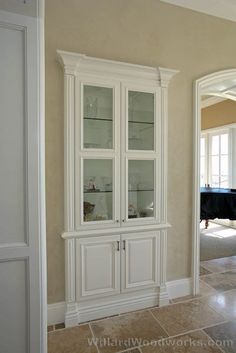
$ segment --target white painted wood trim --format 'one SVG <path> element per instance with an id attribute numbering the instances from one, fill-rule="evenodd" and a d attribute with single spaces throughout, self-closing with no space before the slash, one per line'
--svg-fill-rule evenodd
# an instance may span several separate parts
<path id="1" fill-rule="evenodd" d="M 65 73 L 64 78 L 64 97 L 65 95 L 64 104 L 64 142 L 65 140 L 64 149 L 64 198 L 65 230 L 70 231 L 74 229 L 74 164 L 74 135 L 75 131 L 74 129 L 74 125 L 75 95 L 75 76 L 70 74 Z"/>
<path id="2" fill-rule="evenodd" d="M 85 237 L 109 235 L 124 233 L 131 233 L 135 232 L 135 233 L 147 231 L 152 231 L 171 228 L 170 227 L 172 226 L 168 223 L 164 224 L 158 224 L 152 223 L 154 224 L 148 224 L 143 226 L 137 225 L 139 226 L 128 226 L 120 228 L 107 228 L 91 230 L 85 230 L 77 231 L 65 232 L 62 234 L 62 238 L 64 239 L 81 238 Z"/>
<path id="3" fill-rule="evenodd" d="M 137 292 L 128 296 L 130 297 L 123 299 L 122 300 L 122 296 L 116 296 L 107 298 L 106 302 L 96 305 L 94 302 L 89 305 L 89 301 L 83 303 L 79 305 L 76 313 L 78 322 L 84 322 L 113 315 L 132 311 L 133 310 L 139 310 L 159 305 L 158 304 L 158 297 L 157 293 L 151 291 L 144 294 L 140 293 L 137 296 Z M 180 298 L 178 297 L 186 296 L 191 294 L 191 278 L 185 278 L 168 282 L 167 283 L 167 290 L 170 299 Z M 64 322 L 65 316 L 66 306 L 66 302 L 58 302 L 60 303 L 48 304 L 48 325 L 58 324 Z"/>
<path id="4" fill-rule="evenodd" d="M 192 288 L 193 294 L 195 295 L 199 293 L 199 279 L 200 257 L 200 228 L 199 224 L 200 220 L 200 147 L 201 125 L 201 92 L 204 88 L 210 84 L 215 84 L 228 79 L 236 78 L 236 69 L 230 69 L 217 72 L 203 77 L 199 79 L 194 82 L 194 99 L 193 112 L 194 126 L 193 135 L 194 143 L 193 158 L 194 162 L 193 167 L 193 207 L 192 230 L 193 234 L 192 251 L 192 279 L 193 277 Z"/>
<path id="5" fill-rule="evenodd" d="M 190 278 L 185 278 L 181 279 L 175 280 L 168 282 L 167 283 L 167 288 L 168 294 L 170 299 L 175 299 L 177 298 L 184 297 L 191 294 L 192 290 L 192 279 Z"/>
<path id="6" fill-rule="evenodd" d="M 25 258 L 29 265 L 28 274 L 28 281 L 29 297 L 27 298 L 28 312 L 30 318 L 29 347 L 29 351 L 32 352 L 36 349 L 41 353 L 47 353 L 47 287 L 46 264 L 46 223 L 45 200 L 45 95 L 45 89 L 44 80 L 45 74 L 44 51 L 44 0 L 36 0 L 37 13 L 37 17 L 32 17 L 4 11 L 0 11 L 0 19 L 1 25 L 24 28 L 26 33 L 26 57 L 27 65 L 25 74 L 27 95 L 26 106 L 26 116 L 28 132 L 27 141 L 28 154 L 30 162 L 28 166 L 29 186 L 32 191 L 31 195 L 26 195 L 30 199 L 28 207 L 29 217 L 28 221 L 31 234 L 30 241 L 24 246 L 17 246 L 20 244 L 11 244 L 11 247 L 1 247 L 0 252 L 1 260 Z"/>
<path id="7" fill-rule="evenodd" d="M 106 78 L 106 75 L 111 75 L 115 79 L 121 79 L 126 81 L 135 79 L 136 83 L 140 78 L 144 84 L 148 84 L 148 83 L 156 86 L 157 82 L 161 82 L 161 86 L 163 85 L 167 87 L 170 80 L 178 71 L 176 70 L 159 67 L 154 67 L 139 65 L 128 63 L 97 58 L 88 56 L 84 54 L 75 53 L 57 50 L 58 58 L 59 61 L 64 68 L 66 74 L 74 75 L 82 70 L 83 74 L 94 75 L 104 73 Z"/>

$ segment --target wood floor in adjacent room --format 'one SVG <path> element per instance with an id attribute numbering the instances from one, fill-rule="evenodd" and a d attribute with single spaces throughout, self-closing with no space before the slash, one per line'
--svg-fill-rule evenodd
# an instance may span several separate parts
<path id="1" fill-rule="evenodd" d="M 48 340 L 49 353 L 116 353 L 120 352 L 135 353 L 236 353 L 236 256 L 201 262 L 200 294 L 196 297 L 189 296 L 173 300 L 171 304 L 165 307 L 148 309 L 120 315 L 83 324 L 73 328 L 65 329 L 63 324 L 49 327 Z"/>

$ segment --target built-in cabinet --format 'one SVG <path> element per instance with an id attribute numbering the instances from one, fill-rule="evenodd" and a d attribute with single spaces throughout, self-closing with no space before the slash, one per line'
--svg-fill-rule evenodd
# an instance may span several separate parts
<path id="1" fill-rule="evenodd" d="M 64 235 L 66 252 L 66 325 L 70 326 L 83 321 L 86 316 L 86 307 L 90 314 L 93 309 L 95 318 L 112 314 L 117 306 L 117 301 L 124 301 L 124 306 L 142 294 L 139 306 L 144 307 L 151 303 L 147 299 L 153 294 L 153 304 L 165 304 L 169 301 L 166 286 L 166 240 L 168 224 L 167 219 L 167 150 L 166 146 L 167 126 L 167 88 L 169 81 L 176 71 L 160 68 L 147 67 L 93 58 L 84 55 L 58 51 L 58 57 L 64 68 L 65 104 L 65 229 Z M 92 305 L 96 298 L 97 308 Z M 103 300 L 109 301 L 110 309 Z"/>

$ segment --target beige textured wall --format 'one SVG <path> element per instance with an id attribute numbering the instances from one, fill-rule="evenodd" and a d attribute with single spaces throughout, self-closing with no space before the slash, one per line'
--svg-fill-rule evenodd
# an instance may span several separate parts
<path id="1" fill-rule="evenodd" d="M 225 100 L 227 101 L 224 101 L 202 109 L 201 122 L 202 126 L 202 130 L 221 126 L 229 124 L 236 123 L 236 101 L 229 100 Z"/>
<path id="2" fill-rule="evenodd" d="M 47 234 L 48 256 L 48 303 L 64 301 L 64 243 L 60 236 L 63 229 L 63 72 L 56 60 L 56 49 L 78 52 L 97 57 L 153 66 L 163 66 L 180 70 L 180 74 L 171 83 L 169 93 L 169 171 L 168 175 L 169 187 L 169 221 L 172 225 L 169 235 L 168 246 L 168 281 L 189 276 L 191 263 L 191 244 L 192 238 L 191 227 L 192 205 L 192 158 L 193 140 L 192 93 L 194 80 L 214 71 L 236 67 L 236 48 L 234 44 L 236 35 L 236 23 L 219 19 L 162 3 L 158 0 L 46 0 L 46 169 L 47 195 Z"/>

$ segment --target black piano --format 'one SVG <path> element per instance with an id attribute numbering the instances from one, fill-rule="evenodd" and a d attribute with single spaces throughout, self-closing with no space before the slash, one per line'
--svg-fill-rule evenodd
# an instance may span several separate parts
<path id="1" fill-rule="evenodd" d="M 217 218 L 221 219 L 225 219 L 236 220 L 236 189 L 213 188 L 207 187 L 201 187 L 201 200 L 200 219 L 206 221 L 206 229 L 208 226 L 208 220 L 211 220 Z"/>

